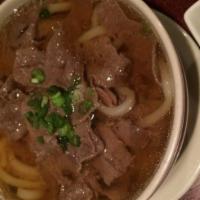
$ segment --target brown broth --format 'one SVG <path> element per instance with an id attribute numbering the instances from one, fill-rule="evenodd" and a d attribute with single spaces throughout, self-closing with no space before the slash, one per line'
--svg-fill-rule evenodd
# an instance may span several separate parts
<path id="1" fill-rule="evenodd" d="M 132 195 L 136 198 L 144 189 L 147 184 L 148 184 L 158 168 L 163 156 L 168 140 L 168 135 L 170 130 L 171 120 L 171 113 L 170 113 L 157 123 L 148 129 L 151 139 L 147 146 L 143 149 L 137 152 L 133 152 L 135 156 L 134 161 L 127 172 L 110 186 L 114 190 L 119 188 L 119 186 L 128 185 L 129 191 L 127 191 L 129 195 Z M 131 112 L 127 114 L 125 118 L 129 118 L 133 122 L 154 111 L 163 101 L 163 95 L 160 88 L 155 81 L 151 71 L 151 63 L 143 63 L 143 59 L 147 58 L 149 54 L 143 51 L 138 51 L 138 56 L 142 57 L 138 62 L 145 67 L 137 68 L 132 64 L 129 66 L 127 80 L 127 85 L 134 89 L 137 95 L 137 104 Z M 0 34 L 0 76 L 7 76 L 12 73 L 13 64 L 14 62 L 16 49 L 10 46 L 9 37 L 8 35 L 9 27 L 13 26 L 12 17 L 11 20 L 3 29 Z M 42 37 L 51 35 L 51 27 L 58 22 L 63 22 L 63 20 L 67 19 L 68 14 L 62 15 L 56 15 L 44 21 L 39 21 L 38 32 L 39 37 Z M 30 164 L 34 164 L 34 157 L 32 153 L 28 153 L 26 145 L 23 141 L 19 141 L 12 144 L 13 149 L 20 158 Z M 144 46 L 143 50 L 152 47 L 152 42 L 157 40 L 152 33 L 148 34 L 141 31 L 141 35 L 138 36 L 146 39 L 143 41 L 152 41 L 146 43 L 142 43 L 138 40 L 137 46 Z M 131 43 L 129 47 L 125 43 L 125 48 L 119 50 L 134 63 L 135 61 L 135 54 L 133 54 L 134 49 L 130 46 L 134 45 Z M 126 7 L 122 6 L 127 16 L 141 23 L 145 24 L 143 27 L 145 28 L 146 24 L 142 18 L 138 14 L 130 12 Z M 108 122 L 109 120 L 97 112 L 95 122 Z M 84 10 L 83 15 L 90 12 L 90 10 Z M 88 24 L 85 24 L 82 31 L 87 28 Z M 109 190 L 109 187 L 105 186 L 105 189 Z M 42 199 L 47 199 L 48 195 Z M 40 48 L 44 49 L 45 45 Z"/>

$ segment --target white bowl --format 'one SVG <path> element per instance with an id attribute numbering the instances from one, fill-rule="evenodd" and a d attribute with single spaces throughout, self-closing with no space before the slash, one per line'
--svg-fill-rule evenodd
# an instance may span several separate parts
<path id="1" fill-rule="evenodd" d="M 186 23 L 191 32 L 198 43 L 200 47 L 200 19 L 199 21 L 200 17 L 200 0 L 198 1 L 185 12 L 184 17 Z"/>
<path id="2" fill-rule="evenodd" d="M 150 198 L 150 197 L 156 190 L 166 176 L 175 160 L 177 156 L 178 150 L 179 152 L 184 126 L 185 116 L 186 100 L 186 96 L 185 81 L 183 76 L 183 72 L 177 55 L 173 44 L 170 38 L 165 29 L 157 17 L 153 12 L 143 1 L 139 0 L 121 0 L 123 3 L 127 3 L 129 7 L 131 7 L 142 15 L 147 22 L 152 25 L 154 32 L 159 38 L 166 53 L 166 56 L 171 67 L 171 71 L 173 76 L 174 84 L 174 99 L 175 97 L 174 105 L 174 109 L 173 122 L 168 144 L 167 148 L 159 167 L 156 173 L 148 185 L 141 194 L 138 198 L 138 200 L 146 200 Z M 30 2 L 32 0 L 6 0 L 0 7 L 0 27 L 5 21 L 9 16 L 13 13 L 14 9 L 18 8 L 26 3 Z"/>
<path id="3" fill-rule="evenodd" d="M 171 67 L 171 71 L 173 76 L 174 84 L 174 92 L 175 96 L 174 107 L 174 118 L 168 145 L 164 156 L 158 169 L 156 173 L 148 185 L 144 190 L 137 200 L 145 200 L 149 199 L 152 195 L 158 188 L 168 173 L 176 159 L 181 147 L 185 127 L 187 119 L 187 92 L 185 79 L 181 64 L 176 52 L 175 48 L 167 32 L 158 18 L 151 9 L 150 7 L 140 0 L 120 0 L 123 2 L 127 2 L 129 6 L 138 11 L 151 26 L 154 31 L 155 35 L 159 38 L 162 44 Z"/>

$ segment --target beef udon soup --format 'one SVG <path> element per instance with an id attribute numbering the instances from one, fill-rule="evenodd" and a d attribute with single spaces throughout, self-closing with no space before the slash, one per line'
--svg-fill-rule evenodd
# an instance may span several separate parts
<path id="1" fill-rule="evenodd" d="M 152 178 L 158 167 L 164 153 L 168 140 L 173 107 L 172 87 L 170 79 L 169 67 L 160 44 L 148 25 L 137 13 L 124 8 L 114 0 L 103 0 L 99 1 L 85 0 L 52 1 L 36 1 L 14 12 L 9 21 L 1 30 L 0 37 L 0 157 L 0 186 L 5 193 L 6 199 L 35 200 L 91 200 L 95 199 L 116 200 L 128 199 L 134 196 L 136 198 Z"/>

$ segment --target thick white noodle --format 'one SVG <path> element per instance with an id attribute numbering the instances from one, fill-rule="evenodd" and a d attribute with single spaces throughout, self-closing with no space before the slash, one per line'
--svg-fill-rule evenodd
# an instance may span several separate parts
<path id="1" fill-rule="evenodd" d="M 121 87 L 117 89 L 117 92 L 122 95 L 126 97 L 126 99 L 120 105 L 113 107 L 109 107 L 102 104 L 99 105 L 98 110 L 102 112 L 104 114 L 110 117 L 117 117 L 122 116 L 129 112 L 131 110 L 132 110 L 135 104 L 135 95 L 134 91 L 126 87 Z"/>
<path id="2" fill-rule="evenodd" d="M 171 76 L 169 71 L 169 67 L 167 63 L 162 58 L 158 58 L 158 63 L 160 71 L 161 79 L 161 84 L 164 96 L 164 101 L 159 108 L 150 114 L 139 120 L 138 124 L 142 127 L 147 127 L 151 126 L 160 120 L 169 112 L 172 105 L 173 99 L 173 88 Z"/>
<path id="3" fill-rule="evenodd" d="M 58 13 L 67 12 L 71 10 L 71 3 L 69 2 L 60 2 L 56 3 L 52 3 L 47 5 L 47 8 L 50 13 L 50 14 L 54 14 Z"/>
<path id="4" fill-rule="evenodd" d="M 4 169 L 0 168 L 0 180 L 1 180 L 5 183 L 11 186 L 23 188 L 32 189 L 43 189 L 45 186 L 44 182 L 40 181 L 42 180 L 36 181 L 31 181 L 23 179 L 17 178 L 6 172 Z"/>
<path id="5" fill-rule="evenodd" d="M 44 194 L 44 191 L 42 190 L 31 190 L 19 188 L 17 190 L 17 197 L 18 197 L 23 200 L 37 200 L 41 199 Z"/>
<path id="6" fill-rule="evenodd" d="M 36 180 L 40 179 L 40 175 L 36 167 L 30 166 L 24 163 L 17 159 L 13 153 L 12 152 L 9 156 L 9 165 L 14 173 L 20 177 L 27 180 Z"/>
<path id="7" fill-rule="evenodd" d="M 106 32 L 105 28 L 102 26 L 95 26 L 97 27 L 93 27 L 86 32 L 84 33 L 83 34 L 78 40 L 79 43 L 84 43 L 92 39 L 105 34 Z"/>

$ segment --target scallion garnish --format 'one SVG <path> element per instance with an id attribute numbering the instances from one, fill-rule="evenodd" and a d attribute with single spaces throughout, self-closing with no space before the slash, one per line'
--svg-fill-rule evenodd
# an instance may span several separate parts
<path id="1" fill-rule="evenodd" d="M 55 112 L 50 113 L 49 115 L 47 115 L 45 119 L 46 121 L 47 122 L 53 126 L 54 130 L 58 130 L 57 129 L 62 127 L 64 126 L 66 122 L 66 118 L 61 116 L 61 115 Z"/>
<path id="2" fill-rule="evenodd" d="M 51 97 L 55 95 L 59 92 L 63 92 L 65 90 L 62 88 L 54 85 L 50 87 L 49 87 L 47 91 L 48 91 L 48 95 Z"/>
<path id="3" fill-rule="evenodd" d="M 65 99 L 61 92 L 57 92 L 56 94 L 51 97 L 51 100 L 54 106 L 55 105 L 57 107 L 62 107 L 65 103 Z"/>
<path id="4" fill-rule="evenodd" d="M 66 123 L 62 128 L 58 130 L 58 133 L 60 137 L 64 137 L 67 138 L 68 143 L 69 143 L 74 146 L 80 146 L 80 137 L 77 135 L 76 134 L 72 126 L 68 123 Z"/>
<path id="5" fill-rule="evenodd" d="M 32 126 L 36 129 L 38 129 L 40 126 L 40 121 L 38 116 L 37 113 L 34 113 L 30 111 L 26 113 L 25 112 L 25 116 L 26 118 Z"/>
<path id="6" fill-rule="evenodd" d="M 64 109 L 65 114 L 69 115 L 70 114 L 73 112 L 73 107 L 72 103 L 73 95 L 73 91 L 65 91 L 63 94 L 65 101 L 65 102 L 62 107 L 63 111 Z"/>
<path id="7" fill-rule="evenodd" d="M 39 17 L 42 19 L 46 19 L 50 17 L 51 15 L 51 14 L 47 8 L 43 8 L 40 12 Z"/>
<path id="8" fill-rule="evenodd" d="M 48 102 L 48 98 L 45 96 L 36 95 L 32 97 L 31 98 L 28 102 L 27 104 L 37 113 L 38 117 L 44 117 L 48 112 L 49 107 Z"/>
<path id="9" fill-rule="evenodd" d="M 74 129 L 68 118 L 73 111 L 73 99 L 74 91 L 80 83 L 80 77 L 77 76 L 73 81 L 72 85 L 67 89 L 61 87 L 55 86 L 51 86 L 44 94 L 46 95 L 36 94 L 30 98 L 27 104 L 31 109 L 31 111 L 27 112 L 25 115 L 29 123 L 36 129 L 41 128 L 45 129 L 50 135 L 55 134 L 57 135 L 59 145 L 60 145 L 63 150 L 67 150 L 67 145 L 70 144 L 77 147 L 80 146 L 80 137 L 76 134 Z M 44 72 L 40 69 L 37 68 L 32 71 L 32 83 L 38 84 L 43 82 L 45 78 Z M 85 100 L 82 105 L 84 112 L 88 111 L 92 108 L 93 104 L 90 100 Z M 44 141 L 43 135 L 37 138 L 38 143 L 43 143 Z M 58 112 L 53 112 L 49 112 L 51 106 L 53 106 L 53 110 L 57 109 L 59 108 Z M 64 116 L 59 113 L 61 110 L 64 111 Z"/>
<path id="10" fill-rule="evenodd" d="M 44 106 L 48 105 L 48 97 L 47 96 L 43 96 L 42 99 L 41 103 L 41 107 L 45 107 Z"/>
<path id="11" fill-rule="evenodd" d="M 59 136 L 57 137 L 58 143 L 64 152 L 65 151 L 67 150 L 68 138 L 66 136 Z"/>
<path id="12" fill-rule="evenodd" d="M 58 134 L 61 136 L 67 136 L 69 139 L 72 135 L 73 138 L 74 133 L 72 132 L 74 132 L 70 124 L 68 123 L 66 123 L 63 127 L 58 130 Z"/>
<path id="13" fill-rule="evenodd" d="M 89 111 L 90 111 L 93 106 L 93 102 L 90 100 L 85 100 L 81 103 L 80 107 L 79 111 L 80 109 L 80 113 L 85 114 Z"/>
<path id="14" fill-rule="evenodd" d="M 44 82 L 45 80 L 45 76 L 44 71 L 40 68 L 36 68 L 32 70 L 31 77 L 31 83 L 36 84 L 40 84 Z"/>

